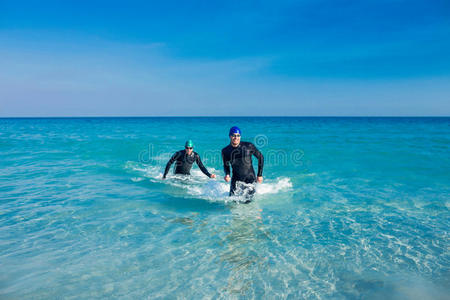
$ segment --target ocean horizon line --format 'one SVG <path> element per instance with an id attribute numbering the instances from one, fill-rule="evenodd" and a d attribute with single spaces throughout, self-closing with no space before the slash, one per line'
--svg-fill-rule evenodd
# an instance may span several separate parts
<path id="1" fill-rule="evenodd" d="M 371 116 L 367 116 L 363 115 L 359 116 L 338 116 L 326 115 L 322 116 L 320 115 L 314 116 L 290 115 L 286 116 L 280 115 L 254 116 L 249 115 L 229 116 L 224 115 L 216 116 L 211 116 L 200 115 L 196 116 L 0 116 L 0 119 L 83 119 L 120 118 L 162 118 L 450 118 L 450 115 L 446 116 L 413 116 L 415 115 L 407 116 L 398 116 L 394 115 L 390 116 L 377 115 Z"/>

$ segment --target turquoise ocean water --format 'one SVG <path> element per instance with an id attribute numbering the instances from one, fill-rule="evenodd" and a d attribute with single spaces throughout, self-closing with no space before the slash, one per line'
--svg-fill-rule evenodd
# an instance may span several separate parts
<path id="1" fill-rule="evenodd" d="M 0 119 L 0 299 L 94 299 L 98 298 L 173 299 L 446 299 L 450 293 L 450 170 L 450 118 L 100 118 Z M 234 124 L 243 130 L 242 140 L 255 143 L 265 156 L 264 183 L 259 185 L 253 203 L 245 204 L 230 201 L 221 163 L 220 150 L 229 143 L 227 131 Z M 163 167 L 172 153 L 183 148 L 184 140 L 191 138 L 205 166 L 219 177 L 215 180 L 207 179 L 195 165 L 190 178 L 172 176 L 161 182 Z"/>

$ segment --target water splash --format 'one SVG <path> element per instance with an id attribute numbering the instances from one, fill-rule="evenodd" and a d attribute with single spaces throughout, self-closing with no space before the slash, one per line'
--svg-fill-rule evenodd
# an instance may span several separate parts
<path id="1" fill-rule="evenodd" d="M 162 168 L 158 166 L 147 165 L 135 162 L 129 161 L 125 164 L 125 169 L 135 174 L 130 179 L 135 182 L 139 182 L 146 179 L 150 181 L 168 185 L 174 188 L 184 190 L 186 197 L 194 197 L 215 202 L 245 202 L 247 198 L 244 191 L 243 196 L 229 196 L 230 183 L 224 182 L 219 176 L 216 180 L 207 178 L 201 171 L 195 169 L 191 171 L 191 175 L 184 175 L 168 174 L 166 179 L 162 181 Z M 268 194 L 276 194 L 286 192 L 292 190 L 292 183 L 289 177 L 279 177 L 275 179 L 267 179 L 261 184 L 256 184 L 256 197 Z M 218 173 L 216 169 L 210 168 L 211 173 Z M 245 187 L 238 186 L 238 195 L 240 189 L 244 189 Z"/>

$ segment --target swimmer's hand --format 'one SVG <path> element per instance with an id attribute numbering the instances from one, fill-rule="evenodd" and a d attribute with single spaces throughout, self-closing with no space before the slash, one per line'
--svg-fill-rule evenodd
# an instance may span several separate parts
<path id="1" fill-rule="evenodd" d="M 216 178 L 216 175 L 215 174 L 211 174 L 210 178 Z"/>
<path id="2" fill-rule="evenodd" d="M 257 178 L 257 182 L 260 183 L 264 182 L 263 181 L 263 177 L 262 176 L 258 176 Z"/>
<path id="3" fill-rule="evenodd" d="M 228 182 L 231 180 L 229 175 L 226 175 L 224 178 L 225 181 Z"/>

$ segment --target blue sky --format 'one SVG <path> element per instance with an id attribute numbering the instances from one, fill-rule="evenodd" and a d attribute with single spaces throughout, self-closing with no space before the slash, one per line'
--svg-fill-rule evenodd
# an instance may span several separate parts
<path id="1" fill-rule="evenodd" d="M 18 1 L 0 0 L 0 116 L 218 116 L 222 115 L 333 116 L 450 116 L 450 1 L 435 1 L 370 0 L 364 1 L 220 1 L 160 1 Z"/>

